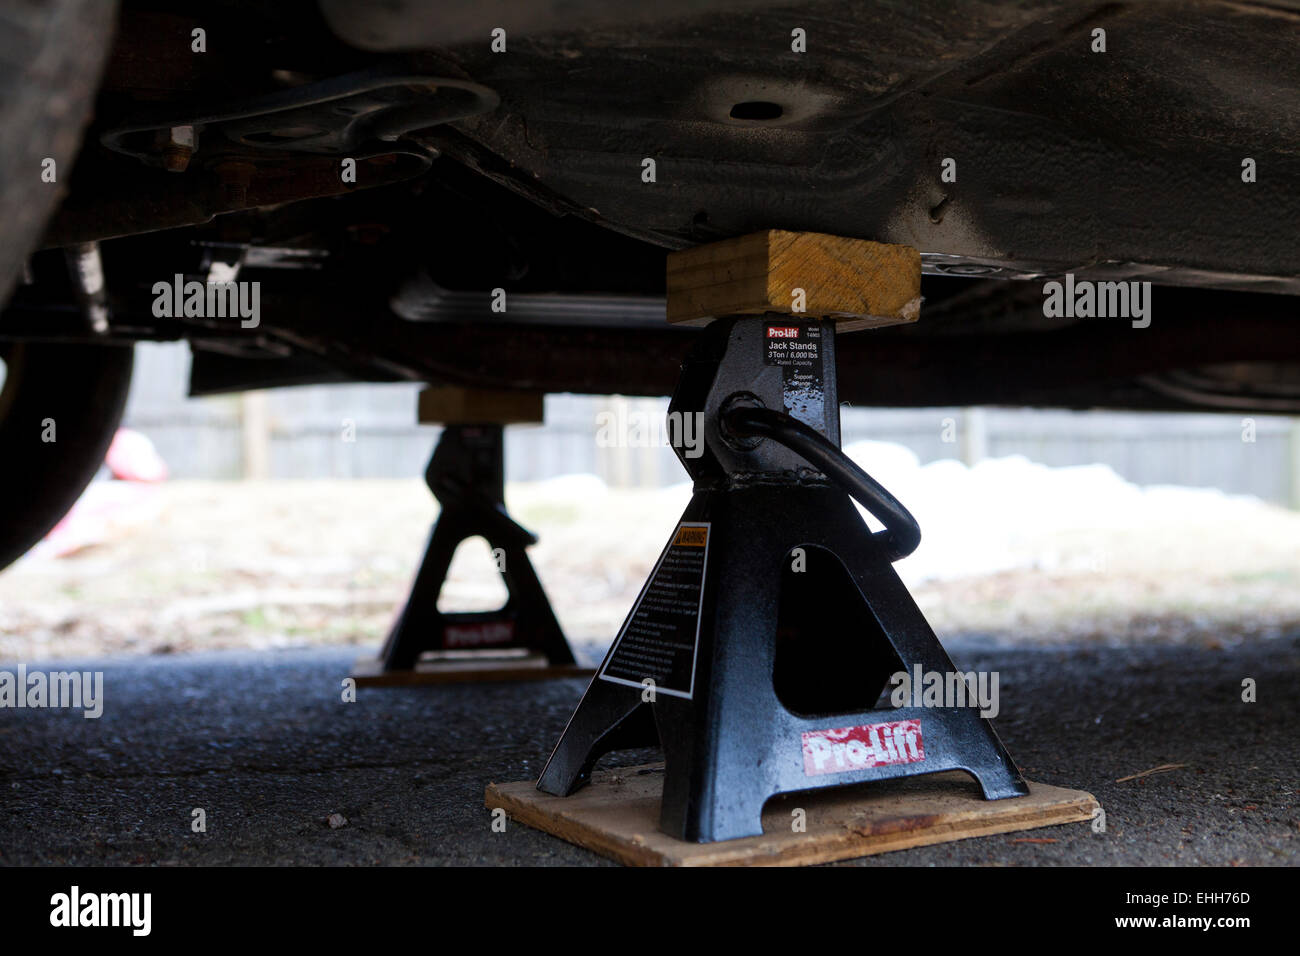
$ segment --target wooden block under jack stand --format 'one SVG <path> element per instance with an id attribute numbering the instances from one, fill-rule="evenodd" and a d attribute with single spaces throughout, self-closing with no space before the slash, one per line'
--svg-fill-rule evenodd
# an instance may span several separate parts
<path id="1" fill-rule="evenodd" d="M 590 678 L 595 672 L 593 668 L 571 665 L 551 665 L 545 655 L 538 653 L 523 655 L 493 655 L 480 652 L 470 656 L 448 656 L 436 659 L 419 661 L 413 670 L 384 670 L 382 661 L 372 657 L 361 658 L 353 665 L 352 676 L 358 687 L 366 686 L 383 687 L 485 682 L 512 682 L 570 677 Z"/>
<path id="2" fill-rule="evenodd" d="M 917 321 L 921 304 L 921 255 L 914 247 L 814 233 L 769 230 L 670 253 L 667 262 L 667 319 L 672 323 L 703 326 L 717 317 L 775 312 L 835 320 L 837 330 L 844 332 Z"/>
<path id="3" fill-rule="evenodd" d="M 764 835 L 712 843 L 688 843 L 663 834 L 658 827 L 663 764 L 594 772 L 591 784 L 568 797 L 556 797 L 537 790 L 533 781 L 489 785 L 484 796 L 487 809 L 504 808 L 509 817 L 628 865 L 653 866 L 796 865 L 818 864 L 967 838 L 1090 820 L 1099 804 L 1090 793 L 1029 782 L 1030 795 L 987 802 L 972 777 L 958 771 L 785 795 L 770 800 L 763 810 Z M 805 810 L 806 833 L 792 832 L 793 809 Z"/>
<path id="4" fill-rule="evenodd" d="M 419 393 L 417 415 L 418 423 L 451 425 L 464 424 L 539 424 L 544 421 L 544 392 L 443 385 L 425 388 Z"/>

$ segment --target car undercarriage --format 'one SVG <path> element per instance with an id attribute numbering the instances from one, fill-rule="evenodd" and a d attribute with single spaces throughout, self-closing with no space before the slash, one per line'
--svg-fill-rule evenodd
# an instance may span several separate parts
<path id="1" fill-rule="evenodd" d="M 85 414 L 46 472 L 10 492 L 54 500 L 33 509 L 39 526 L 68 505 L 107 442 L 127 388 L 132 342 L 185 339 L 193 350 L 192 395 L 331 381 L 412 381 L 537 391 L 668 395 L 697 332 L 664 322 L 664 262 L 668 252 L 766 229 L 832 234 L 916 247 L 923 269 L 921 321 L 843 337 L 838 350 L 841 399 L 856 406 L 1019 405 L 1286 414 L 1300 409 L 1300 336 L 1294 333 L 1300 284 L 1295 226 L 1300 198 L 1300 6 L 1291 3 L 829 2 L 503 3 L 157 3 L 96 4 L 63 0 L 28 11 L 29 48 L 9 52 L 5 125 L 24 145 L 6 151 L 0 293 L 13 288 L 0 327 L 7 382 L 0 410 L 60 400 Z M 1147 289 L 1145 319 L 1044 306 L 1051 285 Z M 236 282 L 256 287 L 257 313 L 186 307 L 184 291 Z M 28 453 L 1 429 L 7 456 Z"/>

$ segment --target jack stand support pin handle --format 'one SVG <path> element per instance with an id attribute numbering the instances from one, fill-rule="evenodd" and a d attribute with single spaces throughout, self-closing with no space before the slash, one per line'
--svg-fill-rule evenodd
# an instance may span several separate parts
<path id="1" fill-rule="evenodd" d="M 735 406 L 722 414 L 726 427 L 734 436 L 770 439 L 801 456 L 842 488 L 885 525 L 885 530 L 872 535 L 885 546 L 891 561 L 898 560 L 914 552 L 921 540 L 921 530 L 916 520 L 894 496 L 844 454 L 842 450 L 814 429 L 785 413 L 761 407 Z"/>

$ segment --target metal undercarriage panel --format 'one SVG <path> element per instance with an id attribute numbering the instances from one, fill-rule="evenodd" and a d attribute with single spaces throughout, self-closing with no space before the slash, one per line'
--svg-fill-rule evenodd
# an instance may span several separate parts
<path id="1" fill-rule="evenodd" d="M 1061 273 L 1292 293 L 1300 292 L 1296 221 L 1300 216 L 1300 3 L 1150 2 L 885 2 L 593 4 L 456 2 L 427 5 L 401 0 L 376 6 L 322 0 L 321 10 L 339 38 L 370 50 L 436 49 L 502 98 L 499 110 L 460 123 L 473 147 L 507 160 L 494 174 L 524 192 L 539 185 L 614 227 L 671 248 L 764 228 L 819 231 L 916 245 L 931 272 L 1036 277 Z M 491 50 L 493 29 L 506 30 L 506 53 Z M 806 31 L 807 53 L 790 49 L 795 29 Z M 941 181 L 941 162 L 956 161 L 956 182 Z M 656 160 L 656 182 L 642 182 L 645 158 Z M 1255 160 L 1256 182 L 1242 181 L 1246 158 Z M 1093 52 L 1096 29 L 1105 30 L 1106 52 Z"/>

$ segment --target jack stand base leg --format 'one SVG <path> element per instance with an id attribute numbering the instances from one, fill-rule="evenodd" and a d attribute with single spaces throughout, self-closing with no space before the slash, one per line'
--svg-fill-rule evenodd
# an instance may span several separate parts
<path id="1" fill-rule="evenodd" d="M 776 794 L 960 769 L 975 777 L 986 800 L 1023 796 L 1027 787 L 987 720 L 971 707 L 924 707 L 874 708 L 885 674 L 897 672 L 955 673 L 955 668 L 846 495 L 833 488 L 758 488 L 698 494 L 683 516 L 683 524 L 708 524 L 709 538 L 694 690 L 690 697 L 660 692 L 647 704 L 644 689 L 606 679 L 620 667 L 620 644 L 638 619 L 635 611 L 569 723 L 536 786 L 554 795 L 572 794 L 586 782 L 599 755 L 625 745 L 635 716 L 652 710 L 666 761 L 660 824 L 664 833 L 687 841 L 708 842 L 758 835 L 764 802 Z M 822 689 L 801 677 L 798 663 L 784 660 L 786 652 L 799 653 L 797 642 L 819 638 L 810 630 L 784 643 L 776 638 L 790 612 L 780 602 L 796 581 L 800 588 L 831 587 L 845 576 L 860 613 L 836 609 L 837 619 L 816 621 L 816 626 L 845 628 L 860 637 L 861 649 L 842 660 L 825 663 L 863 676 L 856 709 L 812 717 L 793 712 L 777 694 L 778 685 L 787 698 L 811 702 Z M 807 580 L 785 573 L 795 547 L 808 555 Z M 837 750 L 835 739 L 845 729 L 856 729 L 857 747 Z M 633 746 L 651 745 L 649 729 L 641 719 Z M 793 685 L 784 679 L 787 670 L 796 675 Z M 819 678 L 833 689 L 834 677 Z"/>

